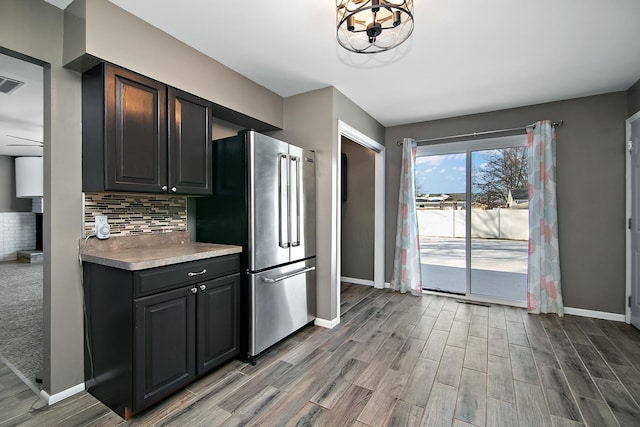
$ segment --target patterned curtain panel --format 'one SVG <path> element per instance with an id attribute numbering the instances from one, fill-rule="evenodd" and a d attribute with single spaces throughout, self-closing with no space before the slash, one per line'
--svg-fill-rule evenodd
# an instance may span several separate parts
<path id="1" fill-rule="evenodd" d="M 417 145 L 414 139 L 404 138 L 403 145 L 401 179 L 397 222 L 396 241 L 393 276 L 391 282 L 391 288 L 402 293 L 410 292 L 416 296 L 422 294 L 422 287 L 417 217 L 415 195 L 415 169 Z"/>
<path id="2" fill-rule="evenodd" d="M 527 298 L 528 312 L 533 313 L 556 313 L 562 317 L 564 313 L 561 290 L 556 190 L 556 137 L 555 130 L 550 121 L 542 121 L 527 129 L 528 144 L 529 194 L 529 245 L 528 268 L 528 294 Z"/>

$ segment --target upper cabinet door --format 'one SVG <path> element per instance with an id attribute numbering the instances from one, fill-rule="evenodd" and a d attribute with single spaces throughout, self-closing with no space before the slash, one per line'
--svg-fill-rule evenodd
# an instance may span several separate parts
<path id="1" fill-rule="evenodd" d="M 156 193 L 167 191 L 162 187 L 168 185 L 167 168 L 166 86 L 159 82 L 107 64 L 105 72 L 106 120 L 105 189 Z"/>
<path id="2" fill-rule="evenodd" d="M 212 190 L 211 116 L 212 111 L 210 102 L 182 91 L 169 87 L 168 92 L 169 148 L 169 193 L 176 193 L 200 195 L 210 195 Z"/>

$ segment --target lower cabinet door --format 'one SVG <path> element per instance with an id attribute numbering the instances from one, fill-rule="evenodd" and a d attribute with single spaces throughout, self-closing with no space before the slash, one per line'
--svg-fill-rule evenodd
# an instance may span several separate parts
<path id="1" fill-rule="evenodd" d="M 135 300 L 134 365 L 134 412 L 157 401 L 183 386 L 195 377 L 195 344 L 196 332 L 195 317 L 197 287 L 192 287 L 186 287 Z"/>
<path id="2" fill-rule="evenodd" d="M 239 322 L 240 274 L 235 274 L 198 284 L 199 288 L 197 303 L 198 320 L 197 361 L 197 374 L 200 375 L 232 357 L 239 352 Z"/>

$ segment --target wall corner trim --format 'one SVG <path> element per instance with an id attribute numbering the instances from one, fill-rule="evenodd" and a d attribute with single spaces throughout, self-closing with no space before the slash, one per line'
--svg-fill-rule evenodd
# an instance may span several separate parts
<path id="1" fill-rule="evenodd" d="M 43 390 L 40 392 L 40 396 L 48 405 L 52 405 L 72 396 L 85 390 L 85 385 L 86 384 L 82 383 L 62 391 L 53 395 L 49 395 L 46 391 Z"/>
<path id="2" fill-rule="evenodd" d="M 329 320 L 324 319 L 316 318 L 314 322 L 314 325 L 321 327 L 328 328 L 326 329 L 331 329 L 340 324 L 340 317 L 336 317 L 335 319 Z"/>
<path id="3" fill-rule="evenodd" d="M 626 322 L 625 314 L 620 314 L 616 313 L 606 312 L 591 310 L 576 308 L 568 307 L 564 307 L 564 313 L 566 314 L 607 320 L 615 321 Z"/>

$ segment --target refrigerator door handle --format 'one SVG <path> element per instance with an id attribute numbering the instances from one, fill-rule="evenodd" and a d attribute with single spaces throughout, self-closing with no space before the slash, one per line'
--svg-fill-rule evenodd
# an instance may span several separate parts
<path id="1" fill-rule="evenodd" d="M 292 277 L 312 271 L 316 269 L 316 267 L 315 266 L 311 266 L 286 275 L 275 278 L 263 277 L 262 280 L 266 283 L 274 283 L 291 278 Z"/>
<path id="2" fill-rule="evenodd" d="M 279 207 L 278 211 L 279 231 L 279 246 L 285 249 L 290 247 L 289 228 L 290 228 L 289 221 L 289 177 L 288 156 L 285 152 L 278 155 L 278 189 Z"/>
<path id="3" fill-rule="evenodd" d="M 300 246 L 300 172 L 301 166 L 299 157 L 291 156 L 290 161 L 291 170 L 290 211 L 291 242 L 291 246 L 294 247 Z"/>

